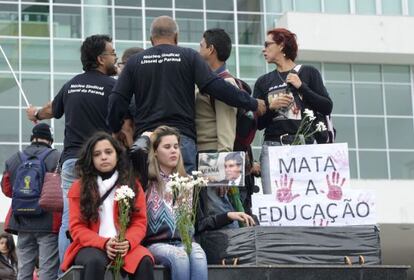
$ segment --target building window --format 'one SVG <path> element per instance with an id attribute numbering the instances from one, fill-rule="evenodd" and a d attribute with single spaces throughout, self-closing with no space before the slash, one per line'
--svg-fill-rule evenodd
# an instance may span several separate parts
<path id="1" fill-rule="evenodd" d="M 376 0 L 355 0 L 356 12 L 358 14 L 371 15 L 375 15 L 376 13 L 376 3 L 375 5 Z"/>

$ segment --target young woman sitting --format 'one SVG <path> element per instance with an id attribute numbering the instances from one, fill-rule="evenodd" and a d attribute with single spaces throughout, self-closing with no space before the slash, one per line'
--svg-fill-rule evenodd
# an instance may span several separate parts
<path id="1" fill-rule="evenodd" d="M 207 280 L 208 273 L 206 256 L 202 248 L 198 243 L 192 242 L 192 250 L 190 255 L 187 254 L 181 240 L 177 226 L 176 219 L 172 210 L 175 202 L 171 190 L 167 190 L 165 186 L 169 179 L 169 174 L 178 173 L 181 177 L 186 175 L 180 150 L 180 134 L 176 129 L 166 126 L 160 126 L 151 134 L 151 145 L 149 155 L 149 173 L 148 177 L 149 181 L 147 192 L 147 208 L 148 224 L 147 235 L 145 243 L 155 258 L 156 263 L 163 264 L 171 269 L 172 280 Z"/>
<path id="2" fill-rule="evenodd" d="M 127 273 L 130 279 L 153 279 L 153 265 L 151 253 L 140 244 L 145 236 L 147 219 L 146 213 L 145 195 L 139 182 L 131 174 L 127 158 L 120 145 L 112 136 L 103 132 L 98 132 L 89 139 L 85 145 L 76 164 L 80 179 L 73 184 L 68 194 L 69 202 L 69 229 L 73 241 L 66 252 L 62 266 L 63 271 L 67 270 L 73 264 L 84 266 L 83 279 L 95 279 L 100 280 L 104 279 L 106 266 L 120 253 L 124 260 L 122 272 Z M 114 199 L 116 189 L 122 185 L 128 185 L 135 193 L 133 206 L 129 211 L 130 219 L 126 234 L 126 241 L 117 240 L 118 230 L 118 211 L 117 203 Z"/>

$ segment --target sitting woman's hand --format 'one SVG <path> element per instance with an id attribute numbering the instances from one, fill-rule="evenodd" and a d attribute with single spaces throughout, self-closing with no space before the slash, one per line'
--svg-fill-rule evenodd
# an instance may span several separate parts
<path id="1" fill-rule="evenodd" d="M 124 257 L 126 255 L 130 248 L 130 244 L 128 240 L 124 240 L 126 241 L 119 242 L 117 241 L 115 242 L 115 246 L 116 252 L 121 254 L 121 257 Z"/>
<path id="2" fill-rule="evenodd" d="M 249 215 L 243 212 L 228 212 L 227 214 L 228 218 L 234 221 L 235 220 L 242 222 L 248 226 L 254 226 L 255 224 L 255 223 L 252 217 Z"/>
<path id="3" fill-rule="evenodd" d="M 113 260 L 115 258 L 117 251 L 115 247 L 115 246 L 117 242 L 115 238 L 110 238 L 106 243 L 105 248 L 107 255 L 110 260 Z"/>
<path id="4" fill-rule="evenodd" d="M 115 238 L 110 238 L 106 244 L 106 247 L 105 247 L 108 258 L 112 260 L 115 258 L 118 253 L 123 257 L 126 255 L 130 248 L 130 244 L 128 240 L 127 240 L 120 242 Z"/>

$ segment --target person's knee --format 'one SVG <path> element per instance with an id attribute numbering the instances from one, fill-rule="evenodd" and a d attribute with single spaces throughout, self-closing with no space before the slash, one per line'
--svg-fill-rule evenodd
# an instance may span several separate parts
<path id="1" fill-rule="evenodd" d="M 106 255 L 102 250 L 95 248 L 84 248 L 79 251 L 78 256 L 81 260 L 79 264 L 80 264 L 87 266 L 100 267 L 104 267 L 108 264 L 108 259 Z"/>
<path id="2" fill-rule="evenodd" d="M 137 280 L 135 279 L 153 280 L 154 278 L 154 274 L 153 263 L 152 259 L 148 256 L 144 256 L 141 260 L 134 274 L 130 279 Z"/>
<path id="3" fill-rule="evenodd" d="M 151 269 L 152 269 L 154 264 L 153 263 L 152 259 L 148 256 L 144 256 L 140 262 L 139 267 L 146 270 Z"/>
<path id="4" fill-rule="evenodd" d="M 184 270 L 185 271 L 189 269 L 190 265 L 189 259 L 187 254 L 184 249 L 177 247 L 175 247 L 170 253 L 169 257 L 168 257 L 170 264 L 172 270 L 176 270 L 180 271 Z"/>
<path id="5" fill-rule="evenodd" d="M 107 260 L 99 256 L 94 256 L 92 257 L 91 257 L 86 260 L 85 261 L 85 265 L 88 266 L 98 267 L 102 267 L 104 268 L 107 264 Z"/>
<path id="6" fill-rule="evenodd" d="M 101 268 L 104 269 L 106 265 L 106 262 L 102 261 L 102 259 L 94 257 L 88 259 L 84 262 L 84 266 L 92 268 L 97 269 Z"/>
<path id="7" fill-rule="evenodd" d="M 193 243 L 193 247 L 192 251 L 191 256 L 192 259 L 203 260 L 203 261 L 206 260 L 206 255 L 204 251 L 201 246 L 197 243 Z"/>

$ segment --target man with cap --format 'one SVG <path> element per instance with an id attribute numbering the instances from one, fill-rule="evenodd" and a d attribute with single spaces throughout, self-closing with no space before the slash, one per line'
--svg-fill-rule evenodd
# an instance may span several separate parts
<path id="1" fill-rule="evenodd" d="M 57 212 L 49 212 L 43 211 L 39 214 L 28 216 L 15 214 L 10 207 L 6 219 L 4 227 L 7 232 L 18 235 L 17 247 L 18 259 L 18 280 L 27 280 L 32 279 L 37 257 L 39 257 L 39 273 L 42 280 L 56 280 L 59 268 L 58 245 L 58 234 L 61 222 L 61 213 Z M 13 193 L 13 186 L 18 180 L 17 171 L 22 162 L 22 152 L 27 157 L 45 155 L 44 162 L 46 168 L 46 172 L 53 172 L 56 168 L 59 162 L 60 154 L 56 149 L 52 149 L 51 146 L 53 139 L 50 126 L 45 123 L 38 123 L 32 130 L 32 134 L 30 138 L 31 144 L 21 152 L 17 152 L 6 161 L 1 184 L 2 191 L 6 196 L 11 198 Z"/>

